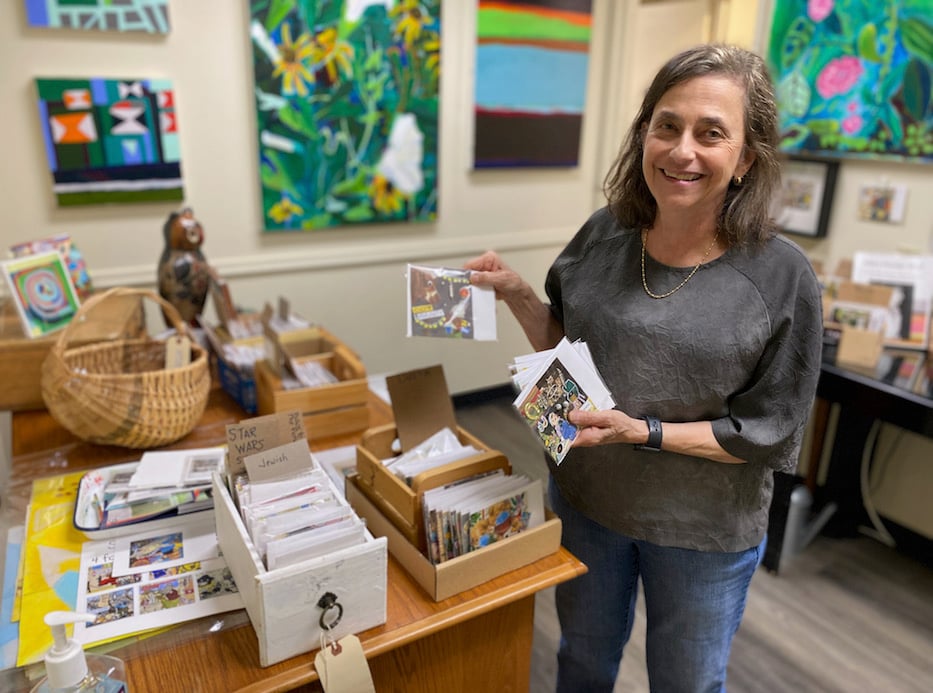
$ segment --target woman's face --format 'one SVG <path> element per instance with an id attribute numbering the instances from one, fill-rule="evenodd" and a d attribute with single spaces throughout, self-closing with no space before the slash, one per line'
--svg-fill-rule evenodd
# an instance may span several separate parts
<path id="1" fill-rule="evenodd" d="M 716 222 L 726 191 L 733 176 L 744 176 L 754 159 L 754 155 L 744 145 L 744 96 L 742 87 L 730 78 L 718 74 L 694 78 L 674 86 L 661 97 L 644 132 L 643 172 L 648 186 L 658 205 L 659 214 L 689 212 L 692 219 Z"/>

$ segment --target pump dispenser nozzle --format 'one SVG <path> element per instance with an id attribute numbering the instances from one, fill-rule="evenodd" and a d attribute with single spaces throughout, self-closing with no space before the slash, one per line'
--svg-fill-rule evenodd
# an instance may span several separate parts
<path id="1" fill-rule="evenodd" d="M 52 629 L 54 644 L 45 656 L 45 661 L 49 686 L 53 688 L 67 688 L 79 684 L 88 674 L 87 662 L 82 646 L 76 641 L 67 637 L 66 625 L 70 624 L 95 621 L 94 614 L 60 611 L 51 611 L 45 615 L 44 622 Z"/>

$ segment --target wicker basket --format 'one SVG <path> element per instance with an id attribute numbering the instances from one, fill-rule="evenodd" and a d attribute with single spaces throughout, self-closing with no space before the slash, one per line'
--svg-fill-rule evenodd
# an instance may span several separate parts
<path id="1" fill-rule="evenodd" d="M 60 334 L 42 365 L 41 380 L 42 396 L 53 418 L 80 439 L 94 443 L 140 449 L 157 447 L 174 442 L 188 434 L 199 421 L 205 409 L 211 385 L 207 354 L 201 346 L 192 341 L 191 361 L 187 366 L 165 370 L 166 344 L 150 337 L 117 339 L 69 348 L 68 342 L 75 326 L 89 319 L 88 314 L 96 305 L 114 296 L 137 296 L 150 299 L 160 304 L 163 312 L 179 333 L 187 334 L 187 327 L 174 307 L 152 291 L 123 288 L 115 288 L 95 295 L 83 304 L 71 322 Z"/>

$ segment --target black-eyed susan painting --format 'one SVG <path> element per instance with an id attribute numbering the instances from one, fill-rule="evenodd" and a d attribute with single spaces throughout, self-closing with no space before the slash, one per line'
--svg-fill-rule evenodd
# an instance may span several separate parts
<path id="1" fill-rule="evenodd" d="M 264 229 L 272 231 L 313 230 L 350 224 L 433 220 L 437 211 L 438 96 L 440 41 L 440 0 L 252 0 L 250 33 L 253 55 Z"/>

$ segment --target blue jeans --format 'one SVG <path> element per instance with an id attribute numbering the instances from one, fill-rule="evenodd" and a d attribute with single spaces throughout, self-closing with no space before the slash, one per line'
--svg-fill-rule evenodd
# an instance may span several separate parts
<path id="1" fill-rule="evenodd" d="M 660 546 L 622 536 L 586 518 L 564 500 L 552 479 L 548 488 L 551 507 L 563 522 L 562 543 L 588 566 L 588 573 L 556 587 L 556 605 L 562 632 L 558 654 L 558 693 L 612 692 L 624 648 L 632 632 L 639 576 L 645 593 L 647 622 L 646 645 L 648 676 L 651 690 L 661 693 L 717 693 L 725 690 L 726 669 L 732 640 L 744 612 L 749 583 L 764 553 L 765 543 L 737 553 L 708 552 Z"/>

